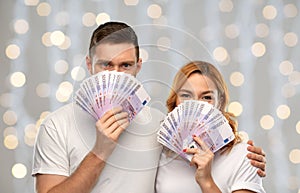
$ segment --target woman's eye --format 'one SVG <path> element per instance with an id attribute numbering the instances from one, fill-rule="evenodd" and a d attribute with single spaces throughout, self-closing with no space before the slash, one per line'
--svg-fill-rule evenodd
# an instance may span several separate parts
<path id="1" fill-rule="evenodd" d="M 212 100 L 214 98 L 211 96 L 203 96 L 203 99 L 206 100 Z"/>

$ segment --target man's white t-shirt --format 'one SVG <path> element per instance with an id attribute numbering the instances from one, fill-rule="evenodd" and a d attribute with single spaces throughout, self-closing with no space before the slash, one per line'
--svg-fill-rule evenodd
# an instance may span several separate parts
<path id="1" fill-rule="evenodd" d="M 160 122 L 164 118 L 164 114 L 154 108 L 145 107 L 136 117 L 131 123 L 129 127 L 122 133 L 118 141 L 118 144 L 107 161 L 104 169 L 100 175 L 99 179 L 92 192 L 95 193 L 105 193 L 109 192 L 120 193 L 154 193 L 155 179 L 158 164 L 162 147 L 157 141 L 157 132 Z M 69 176 L 73 173 L 84 158 L 94 146 L 96 136 L 95 119 L 74 103 L 71 103 L 50 114 L 41 125 L 34 149 L 33 166 L 32 175 L 38 174 L 54 174 L 58 175 Z"/>
<path id="2" fill-rule="evenodd" d="M 216 152 L 212 165 L 212 176 L 217 186 L 218 186 L 222 193 L 230 193 L 236 190 L 245 189 L 260 193 L 265 193 L 262 183 L 262 179 L 257 174 L 257 169 L 250 164 L 250 160 L 246 156 L 248 152 L 246 143 L 237 143 L 228 154 L 220 154 L 220 152 Z M 201 193 L 200 187 L 195 180 L 195 174 L 196 170 L 195 166 L 190 166 L 189 162 L 177 156 L 168 156 L 164 153 L 162 153 L 156 181 L 156 193 L 180 193 L 184 192 L 193 193 Z"/>

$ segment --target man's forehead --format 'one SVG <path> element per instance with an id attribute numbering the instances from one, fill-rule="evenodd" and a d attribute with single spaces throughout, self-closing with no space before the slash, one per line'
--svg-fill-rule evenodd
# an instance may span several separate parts
<path id="1" fill-rule="evenodd" d="M 103 43 L 105 44 L 100 44 L 96 47 L 94 56 L 99 60 L 112 60 L 115 58 L 116 58 L 131 59 L 129 58 L 135 59 L 136 55 L 135 51 L 135 47 L 133 44 L 127 43 L 114 44 L 110 43 Z"/>

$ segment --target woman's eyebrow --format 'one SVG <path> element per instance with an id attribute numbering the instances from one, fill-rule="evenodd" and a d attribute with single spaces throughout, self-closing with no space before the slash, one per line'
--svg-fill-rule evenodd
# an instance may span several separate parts
<path id="1" fill-rule="evenodd" d="M 214 90 L 208 90 L 201 93 L 204 94 L 212 94 L 210 93 L 214 94 L 215 93 Z"/>
<path id="2" fill-rule="evenodd" d="M 181 89 L 177 92 L 186 92 L 192 94 L 193 94 L 193 92 L 189 90 L 185 89 Z"/>

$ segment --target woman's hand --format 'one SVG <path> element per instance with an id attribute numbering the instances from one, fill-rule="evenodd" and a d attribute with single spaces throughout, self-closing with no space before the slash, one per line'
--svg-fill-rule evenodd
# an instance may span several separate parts
<path id="1" fill-rule="evenodd" d="M 199 145 L 199 148 L 188 148 L 183 151 L 189 154 L 193 154 L 193 156 L 190 164 L 195 166 L 196 168 L 195 179 L 196 181 L 199 185 L 200 186 L 203 193 L 208 192 L 221 192 L 214 182 L 214 181 L 211 175 L 211 167 L 214 156 L 213 152 L 211 151 L 210 150 L 207 146 L 199 137 L 193 136 L 194 141 Z"/>
<path id="2" fill-rule="evenodd" d="M 129 125 L 128 117 L 128 113 L 126 112 L 122 112 L 122 108 L 121 107 L 117 107 L 110 110 L 103 115 L 96 123 L 96 135 L 97 135 L 95 144 L 93 149 L 93 153 L 97 155 L 100 159 L 105 160 L 110 156 L 116 145 L 116 143 L 120 135 Z"/>
<path id="3" fill-rule="evenodd" d="M 252 140 L 250 140 L 247 142 L 250 146 L 246 149 L 252 153 L 248 153 L 247 156 L 251 161 L 251 165 L 258 168 L 257 172 L 260 177 L 265 177 L 266 175 L 266 162 L 265 153 L 262 148 L 258 147 L 255 146 Z"/>

